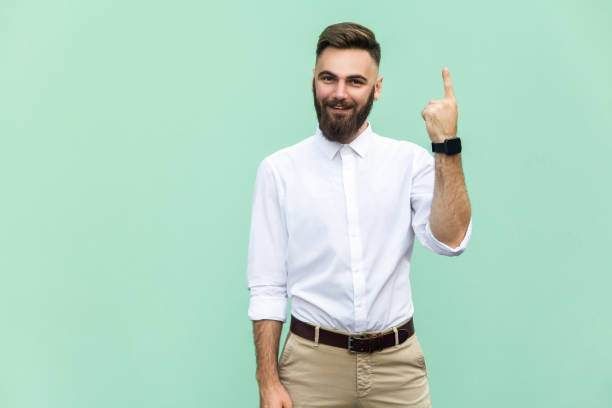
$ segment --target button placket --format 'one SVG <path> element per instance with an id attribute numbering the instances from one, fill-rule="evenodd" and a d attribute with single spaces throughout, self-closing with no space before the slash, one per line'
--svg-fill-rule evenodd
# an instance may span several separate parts
<path id="1" fill-rule="evenodd" d="M 355 331 L 365 331 L 366 321 L 366 314 L 364 306 L 365 286 L 365 277 L 362 271 L 362 246 L 359 233 L 358 212 L 356 198 L 355 161 L 355 157 L 351 149 L 348 145 L 344 145 L 340 152 L 342 161 L 343 175 L 343 181 L 347 212 L 347 219 L 350 254 L 350 259 L 352 271 L 354 294 L 354 299 Z"/>

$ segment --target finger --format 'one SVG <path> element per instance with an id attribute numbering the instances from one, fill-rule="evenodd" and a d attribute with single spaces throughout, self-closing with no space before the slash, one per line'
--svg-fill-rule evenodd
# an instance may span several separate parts
<path id="1" fill-rule="evenodd" d="M 447 67 L 442 70 L 442 74 L 444 83 L 445 98 L 454 98 L 454 93 L 451 80 L 450 77 L 450 73 Z"/>

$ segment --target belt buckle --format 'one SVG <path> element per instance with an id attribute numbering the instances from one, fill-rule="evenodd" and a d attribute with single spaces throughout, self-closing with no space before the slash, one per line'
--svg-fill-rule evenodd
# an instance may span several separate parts
<path id="1" fill-rule="evenodd" d="M 353 348 L 353 341 L 356 339 L 367 339 L 379 337 L 379 335 L 373 334 L 357 334 L 355 335 L 349 335 L 348 338 L 348 351 L 351 353 L 368 353 L 373 351 L 371 342 L 368 343 L 368 350 L 359 351 L 354 349 Z"/>
<path id="2" fill-rule="evenodd" d="M 357 351 L 352 348 L 353 344 L 353 340 L 356 338 L 361 338 L 361 336 L 359 335 L 349 335 L 348 338 L 348 351 L 351 353 L 358 353 L 358 351 Z"/>

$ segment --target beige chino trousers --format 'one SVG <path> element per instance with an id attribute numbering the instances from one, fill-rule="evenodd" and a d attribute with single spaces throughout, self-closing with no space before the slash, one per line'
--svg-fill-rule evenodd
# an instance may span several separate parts
<path id="1" fill-rule="evenodd" d="M 428 378 L 423 351 L 415 333 L 399 345 L 398 343 L 397 328 L 406 322 L 402 322 L 391 329 L 360 333 L 384 333 L 396 331 L 396 345 L 369 353 L 352 353 L 345 349 L 320 343 L 316 340 L 308 340 L 290 331 L 285 340 L 279 361 L 278 370 L 281 383 L 287 390 L 292 400 L 294 408 L 312 408 L 316 407 L 337 408 L 409 408 L 420 408 L 431 407 Z M 352 333 L 325 327 L 317 326 L 328 330 L 348 335 Z"/>

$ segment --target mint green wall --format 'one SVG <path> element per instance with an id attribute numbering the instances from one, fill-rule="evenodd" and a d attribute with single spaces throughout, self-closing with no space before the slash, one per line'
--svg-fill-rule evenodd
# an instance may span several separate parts
<path id="1" fill-rule="evenodd" d="M 245 274 L 251 205 L 256 167 L 264 156 L 312 135 L 317 126 L 310 88 L 317 35 L 329 24 L 352 20 L 373 29 L 382 46 L 383 92 L 369 119 L 377 134 L 430 146 L 420 111 L 430 99 L 443 97 L 442 67 L 449 67 L 459 108 L 458 132 L 464 146 L 463 163 L 473 214 L 473 238 L 464 255 L 445 259 L 416 244 L 412 274 L 416 309 L 415 322 L 428 364 L 434 407 L 612 407 L 611 231 L 612 71 L 612 5 L 603 1 L 428 2 L 396 1 L 237 2 L 165 1 L 3 1 L 0 11 L 0 407 L 106 408 L 111 407 L 255 407 L 259 404 Z"/>

